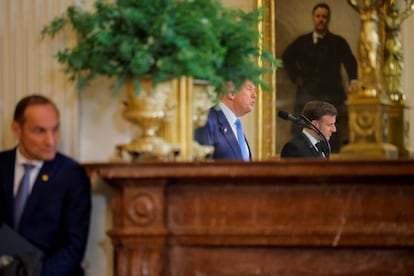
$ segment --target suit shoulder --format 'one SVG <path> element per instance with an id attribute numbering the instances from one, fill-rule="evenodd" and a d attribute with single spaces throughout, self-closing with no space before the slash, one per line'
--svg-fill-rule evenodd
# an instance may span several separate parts
<path id="1" fill-rule="evenodd" d="M 299 144 L 301 144 L 301 141 L 296 137 L 295 137 L 286 142 L 282 148 L 282 153 L 292 151 L 290 150 L 297 149 Z"/>
<path id="2" fill-rule="evenodd" d="M 302 136 L 295 136 L 295 137 L 288 141 L 283 147 L 281 153 L 281 158 L 298 157 L 302 157 L 306 156 L 304 150 L 308 147 L 306 139 Z"/>
<path id="3" fill-rule="evenodd" d="M 66 175 L 71 178 L 71 177 L 84 179 L 88 179 L 87 174 L 85 169 L 79 162 L 72 158 L 66 155 L 61 153 L 57 153 L 55 159 L 47 164 L 45 164 L 48 170 L 50 169 L 53 170 L 59 171 L 65 175 Z"/>
<path id="4" fill-rule="evenodd" d="M 0 170 L 7 173 L 12 169 L 14 169 L 14 165 L 16 157 L 16 149 L 10 149 L 12 150 L 8 150 L 2 151 L 0 153 Z"/>
<path id="5" fill-rule="evenodd" d="M 339 41 L 337 42 L 348 44 L 348 43 L 345 38 L 339 35 L 332 33 L 329 32 L 327 35 L 327 38 L 330 38 L 332 40 Z"/>
<path id="6" fill-rule="evenodd" d="M 301 44 L 305 42 L 305 41 L 307 42 L 312 41 L 312 33 L 308 33 L 300 35 L 290 44 L 292 45 Z"/>
<path id="7" fill-rule="evenodd" d="M 307 33 L 309 34 L 304 34 L 297 37 L 294 41 L 289 44 L 283 52 L 282 57 L 284 60 L 293 58 L 297 56 L 297 54 L 301 52 L 305 48 L 309 47 L 309 45 L 313 44 L 312 33 Z"/>
<path id="8" fill-rule="evenodd" d="M 58 152 L 55 157 L 55 158 L 51 163 L 53 167 L 57 168 L 61 167 L 60 168 L 66 171 L 68 170 L 73 171 L 84 171 L 83 167 L 81 166 L 79 162 L 72 158 L 64 154 Z"/>
<path id="9" fill-rule="evenodd" d="M 304 33 L 298 36 L 295 40 L 301 40 L 305 39 L 312 38 L 313 33 L 311 32 L 307 32 L 309 33 Z"/>
<path id="10" fill-rule="evenodd" d="M 15 155 L 15 152 L 16 148 L 12 149 L 6 150 L 3 151 L 0 151 L 0 158 L 9 158 L 11 156 Z"/>
<path id="11" fill-rule="evenodd" d="M 286 143 L 286 145 L 288 145 L 292 147 L 292 146 L 295 147 L 299 147 L 301 145 L 305 144 L 305 140 L 301 137 L 295 137 L 293 138 Z"/>
<path id="12" fill-rule="evenodd" d="M 209 113 L 208 119 L 209 123 L 215 125 L 220 122 L 221 122 L 222 118 L 223 115 L 224 117 L 224 114 L 222 110 L 215 107 L 211 107 Z"/>
<path id="13" fill-rule="evenodd" d="M 220 112 L 222 112 L 221 109 L 219 109 L 214 106 L 210 108 L 209 112 L 209 116 L 214 117 L 218 117 Z"/>
<path id="14" fill-rule="evenodd" d="M 74 159 L 73 158 L 68 156 L 62 153 L 58 152 L 56 154 L 55 160 L 69 165 L 74 165 L 79 166 L 79 162 Z"/>

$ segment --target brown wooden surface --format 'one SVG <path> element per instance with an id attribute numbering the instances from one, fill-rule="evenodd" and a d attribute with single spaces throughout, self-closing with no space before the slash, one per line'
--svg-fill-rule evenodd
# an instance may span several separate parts
<path id="1" fill-rule="evenodd" d="M 96 174 L 114 188 L 112 197 L 113 227 L 108 232 L 113 242 L 115 253 L 115 275 L 331 275 L 414 275 L 414 160 L 353 160 L 309 161 L 293 160 L 284 161 L 243 163 L 232 162 L 172 163 L 92 163 L 84 165 L 90 174 Z"/>

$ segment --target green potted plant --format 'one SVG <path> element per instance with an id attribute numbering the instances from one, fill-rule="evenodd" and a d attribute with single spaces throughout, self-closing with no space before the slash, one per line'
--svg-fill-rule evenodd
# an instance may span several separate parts
<path id="1" fill-rule="evenodd" d="M 262 9 L 257 9 L 251 12 L 224 7 L 218 0 L 96 0 L 92 12 L 77 6 L 69 6 L 63 15 L 57 17 L 42 29 L 42 35 L 54 37 L 68 26 L 76 33 L 78 40 L 75 46 L 57 51 L 58 62 L 66 66 L 65 72 L 69 75 L 70 80 L 76 81 L 78 90 L 84 89 L 90 81 L 99 76 L 106 76 L 115 79 L 114 88 L 115 93 L 126 83 L 132 84 L 128 90 L 129 100 L 123 115 L 129 120 L 139 124 L 143 129 L 144 137 L 135 139 L 128 151 L 154 151 L 154 147 L 164 156 L 164 143 L 154 136 L 162 118 L 169 112 L 165 111 L 168 100 L 166 96 L 158 96 L 163 100 L 149 100 L 149 89 L 168 80 L 189 77 L 206 81 L 214 87 L 217 98 L 226 91 L 224 83 L 232 81 L 237 89 L 248 79 L 268 90 L 268 87 L 261 77 L 265 73 L 272 72 L 280 63 L 268 50 L 259 48 L 260 34 L 258 30 L 258 24 L 262 18 Z M 154 110 L 155 106 L 165 107 L 162 111 Z M 141 95 L 139 101 L 134 96 Z M 142 104 L 141 99 L 149 101 Z"/>
<path id="2" fill-rule="evenodd" d="M 78 37 L 77 45 L 57 51 L 57 60 L 66 66 L 66 72 L 71 80 L 77 81 L 77 87 L 80 91 L 93 79 L 98 76 L 114 77 L 116 81 L 114 87 L 116 93 L 127 80 L 133 79 L 137 93 L 140 88 L 140 79 L 144 76 L 151 76 L 152 81 L 156 83 L 185 76 L 206 80 L 213 85 L 218 93 L 224 93 L 222 84 L 227 81 L 233 81 L 238 88 L 247 78 L 267 89 L 266 85 L 261 79 L 262 74 L 272 72 L 280 63 L 267 49 L 260 49 L 258 45 L 260 38 L 257 26 L 262 18 L 260 8 L 250 12 L 225 7 L 217 0 L 118 0 L 114 1 L 96 0 L 94 4 L 94 11 L 87 11 L 77 6 L 69 6 L 64 15 L 55 18 L 43 28 L 42 35 L 53 37 L 64 30 L 65 25 L 70 25 Z M 256 59 L 262 59 L 264 66 L 259 66 Z"/>

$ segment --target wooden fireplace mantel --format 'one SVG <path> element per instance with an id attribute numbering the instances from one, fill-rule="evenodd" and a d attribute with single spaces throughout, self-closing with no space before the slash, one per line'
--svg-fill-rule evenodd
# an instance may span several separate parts
<path id="1" fill-rule="evenodd" d="M 414 270 L 414 160 L 288 160 L 290 161 L 242 162 L 182 162 L 138 163 L 89 163 L 84 165 L 90 175 L 97 175 L 113 187 L 112 205 L 113 225 L 109 232 L 115 251 L 114 274 L 119 276 L 138 275 L 391 275 L 410 275 Z"/>

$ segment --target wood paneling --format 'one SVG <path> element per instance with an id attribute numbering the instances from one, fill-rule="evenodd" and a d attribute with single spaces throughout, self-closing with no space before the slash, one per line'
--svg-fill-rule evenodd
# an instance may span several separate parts
<path id="1" fill-rule="evenodd" d="M 115 247 L 115 275 L 314 275 L 409 275 L 414 267 L 414 160 L 355 160 L 309 161 L 284 161 L 242 163 L 234 162 L 178 163 L 104 163 L 84 164 L 91 175 L 96 174 L 112 186 L 113 227 L 108 232 Z"/>

